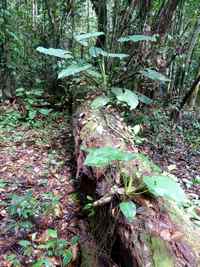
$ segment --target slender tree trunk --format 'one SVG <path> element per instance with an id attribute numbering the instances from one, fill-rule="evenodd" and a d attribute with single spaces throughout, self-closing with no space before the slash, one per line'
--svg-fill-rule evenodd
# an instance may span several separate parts
<path id="1" fill-rule="evenodd" d="M 197 88 L 200 82 L 200 75 L 199 73 L 196 79 L 193 83 L 190 89 L 185 95 L 180 104 L 178 108 L 172 111 L 171 115 L 171 119 L 175 121 L 177 121 L 178 120 L 180 116 L 180 112 L 188 101 L 189 101 Z"/>
<path id="2" fill-rule="evenodd" d="M 197 87 L 200 82 L 200 73 L 199 73 L 196 79 L 193 83 L 189 91 L 187 92 L 182 101 L 179 108 L 179 111 L 182 110 L 182 109 L 187 102 L 191 97 L 195 91 Z"/>
<path id="3" fill-rule="evenodd" d="M 2 96 L 3 99 L 12 98 L 15 93 L 15 85 L 14 80 L 12 76 L 11 70 L 9 70 L 9 62 L 10 54 L 9 56 L 10 50 L 10 42 L 7 31 L 8 23 L 7 16 L 6 12 L 8 8 L 7 4 L 7 0 L 2 0 L 0 7 L 0 15 L 3 22 L 2 24 L 2 28 L 1 29 L 3 33 L 3 37 L 0 41 L 0 75 L 1 73 L 0 82 L 0 88 Z"/>
<path id="4" fill-rule="evenodd" d="M 176 9 L 181 2 L 183 0 L 168 0 L 166 4 L 161 7 L 158 17 L 155 18 L 155 22 L 153 26 L 153 32 L 156 33 L 161 34 L 159 35 L 164 36 L 166 32 L 170 29 L 172 23 L 172 19 L 175 11 L 176 11 Z"/>
<path id="5" fill-rule="evenodd" d="M 37 1 L 36 0 L 32 0 L 32 17 L 33 29 L 36 30 L 37 18 L 38 14 L 38 10 Z"/>
<path id="6" fill-rule="evenodd" d="M 98 25 L 98 31 L 100 32 L 104 32 L 105 34 L 106 35 L 99 36 L 97 39 L 96 46 L 98 47 L 105 48 L 106 44 L 107 25 L 107 0 L 91 0 L 94 9 L 97 17 Z"/>
<path id="7" fill-rule="evenodd" d="M 188 51 L 185 64 L 184 76 L 183 77 L 183 83 L 182 85 L 185 89 L 187 85 L 185 82 L 188 75 L 190 71 L 190 69 L 193 53 L 199 37 L 200 35 L 200 17 L 199 17 L 196 22 L 192 35 L 191 40 L 189 43 Z"/>

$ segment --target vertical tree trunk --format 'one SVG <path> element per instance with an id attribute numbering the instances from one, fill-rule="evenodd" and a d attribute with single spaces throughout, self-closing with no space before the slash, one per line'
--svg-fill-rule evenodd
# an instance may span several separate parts
<path id="1" fill-rule="evenodd" d="M 198 74 L 197 78 L 195 80 L 192 85 L 190 89 L 185 95 L 182 100 L 178 108 L 172 111 L 171 115 L 171 119 L 174 119 L 172 120 L 177 121 L 179 118 L 180 112 L 188 101 L 189 101 L 197 88 L 200 82 L 200 74 Z M 198 90 L 197 93 L 198 95 Z"/>
<path id="2" fill-rule="evenodd" d="M 185 83 L 188 73 L 189 75 L 191 63 L 194 50 L 198 40 L 200 33 L 200 18 L 198 18 L 195 24 L 192 35 L 191 40 L 189 44 L 187 58 L 186 58 L 184 74 L 183 81 L 183 86 L 185 89 L 187 85 Z"/>
<path id="3" fill-rule="evenodd" d="M 154 24 L 153 27 L 153 32 L 156 33 L 161 34 L 159 35 L 164 36 L 166 32 L 170 29 L 172 23 L 172 19 L 175 11 L 176 11 L 176 9 L 181 2 L 183 0 L 168 0 L 166 4 L 161 7 L 158 17 L 154 18 L 156 19 Z"/>
<path id="4" fill-rule="evenodd" d="M 37 20 L 38 10 L 37 1 L 36 0 L 32 0 L 32 15 L 33 29 L 36 30 L 36 26 Z"/>
<path id="5" fill-rule="evenodd" d="M 8 24 L 6 10 L 7 12 L 7 0 L 2 0 L 0 8 L 0 15 L 3 22 L 2 25 L 3 38 L 0 41 L 0 86 L 1 94 L 3 99 L 11 98 L 14 95 L 15 91 L 15 86 L 11 71 L 9 69 L 9 56 L 10 50 L 9 45 L 10 47 L 9 39 L 7 31 Z"/>
<path id="6" fill-rule="evenodd" d="M 99 36 L 97 39 L 96 46 L 98 47 L 105 48 L 106 44 L 106 40 L 107 26 L 107 0 L 91 0 L 94 9 L 97 17 L 98 25 L 98 31 L 100 32 L 104 32 L 105 34 L 106 35 Z"/>

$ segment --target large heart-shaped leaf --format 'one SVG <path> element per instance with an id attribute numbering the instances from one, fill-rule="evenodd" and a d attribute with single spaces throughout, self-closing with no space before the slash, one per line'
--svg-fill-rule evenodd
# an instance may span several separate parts
<path id="1" fill-rule="evenodd" d="M 106 56 L 107 54 L 104 50 L 98 47 L 90 47 L 89 50 L 89 54 L 93 57 L 98 57 L 99 55 Z"/>
<path id="2" fill-rule="evenodd" d="M 153 100 L 146 96 L 136 91 L 135 92 L 138 96 L 139 101 L 143 103 L 148 105 L 151 104 L 152 104 Z"/>
<path id="3" fill-rule="evenodd" d="M 133 220 L 136 214 L 136 207 L 135 203 L 134 203 L 131 201 L 123 201 L 125 202 L 121 202 L 119 206 L 121 211 L 126 218 L 127 218 L 128 222 L 130 222 L 130 224 Z"/>
<path id="4" fill-rule="evenodd" d="M 77 74 L 83 71 L 85 71 L 92 67 L 92 65 L 90 64 L 84 64 L 86 65 L 78 64 L 73 64 L 71 65 L 67 68 L 61 71 L 58 76 L 58 79 L 60 79 L 73 75 Z"/>
<path id="5" fill-rule="evenodd" d="M 100 148 L 92 148 L 86 149 L 89 153 L 86 158 L 84 164 L 88 166 L 102 167 L 105 166 L 109 165 L 113 161 L 117 160 L 122 161 L 127 161 L 131 160 L 135 158 L 135 154 L 129 152 L 125 152 L 119 149 L 111 147 L 102 147 Z"/>
<path id="6" fill-rule="evenodd" d="M 47 116 L 49 115 L 49 113 L 53 110 L 51 109 L 46 109 L 42 108 L 38 110 L 40 114 Z"/>
<path id="7" fill-rule="evenodd" d="M 96 47 L 91 47 L 89 50 L 90 55 L 93 57 L 98 57 L 100 55 L 104 57 L 117 58 L 121 59 L 125 58 L 129 56 L 128 54 L 120 53 L 111 53 L 107 52 L 104 50 L 100 48 Z"/>
<path id="8" fill-rule="evenodd" d="M 53 56 L 65 59 L 72 59 L 73 57 L 69 51 L 61 49 L 47 48 L 49 49 L 42 47 L 38 47 L 36 50 L 39 52 L 44 54 Z"/>
<path id="9" fill-rule="evenodd" d="M 116 96 L 117 100 L 121 102 L 125 102 L 130 108 L 131 110 L 136 108 L 138 105 L 139 104 L 138 97 L 136 94 L 131 91 L 127 89 L 119 88 L 112 88 L 112 93 Z"/>
<path id="10" fill-rule="evenodd" d="M 170 79 L 169 79 L 162 74 L 154 70 L 147 68 L 145 70 L 141 71 L 141 75 L 142 74 L 146 77 L 151 78 L 149 79 L 165 82 L 170 82 Z"/>
<path id="11" fill-rule="evenodd" d="M 88 39 L 92 38 L 96 38 L 96 37 L 104 35 L 104 32 L 90 32 L 92 33 L 87 33 L 74 35 L 74 39 L 82 45 L 84 46 L 88 46 L 87 38 Z"/>
<path id="12" fill-rule="evenodd" d="M 178 183 L 170 177 L 166 176 L 158 175 L 160 176 L 145 176 L 143 179 L 144 182 L 150 192 L 156 196 L 158 196 L 170 199 L 175 201 L 178 203 L 182 203 L 187 201 L 187 198 L 184 192 Z"/>
<path id="13" fill-rule="evenodd" d="M 145 35 L 127 35 L 129 36 L 122 37 L 117 40 L 120 42 L 126 42 L 130 41 L 134 42 L 145 41 L 154 41 L 154 42 L 156 41 L 156 37 L 155 35 L 151 36 Z"/>
<path id="14" fill-rule="evenodd" d="M 108 97 L 104 96 L 100 96 L 96 98 L 95 99 L 91 104 L 91 107 L 94 109 L 98 109 L 103 107 L 104 106 L 109 103 L 110 99 Z"/>

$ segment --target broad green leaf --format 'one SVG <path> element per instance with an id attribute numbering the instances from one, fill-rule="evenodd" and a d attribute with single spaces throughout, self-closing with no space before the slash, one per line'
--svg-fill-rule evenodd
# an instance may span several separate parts
<path id="1" fill-rule="evenodd" d="M 18 88 L 16 90 L 16 96 L 24 96 L 25 92 L 25 89 L 22 87 Z"/>
<path id="2" fill-rule="evenodd" d="M 103 49 L 96 47 L 90 47 L 89 50 L 89 54 L 93 57 L 98 57 L 99 55 L 106 56 L 107 54 Z"/>
<path id="3" fill-rule="evenodd" d="M 48 229 L 47 231 L 48 235 L 48 237 L 53 238 L 57 238 L 58 237 L 57 230 L 52 229 Z"/>
<path id="4" fill-rule="evenodd" d="M 119 206 L 121 211 L 126 218 L 127 218 L 128 222 L 130 222 L 130 224 L 133 220 L 136 214 L 136 207 L 135 203 L 134 203 L 131 201 L 123 201 L 125 202 L 121 202 Z"/>
<path id="5" fill-rule="evenodd" d="M 33 267 L 43 267 L 44 265 L 44 259 L 39 259 L 41 260 L 37 260 L 32 266 Z"/>
<path id="6" fill-rule="evenodd" d="M 112 58 L 116 58 L 123 59 L 127 57 L 129 57 L 129 55 L 128 54 L 118 53 L 110 53 L 106 52 L 106 56 Z"/>
<path id="7" fill-rule="evenodd" d="M 101 73 L 97 72 L 99 71 L 89 69 L 85 71 L 86 73 L 95 78 L 100 79 L 102 77 Z"/>
<path id="8" fill-rule="evenodd" d="M 76 245 L 77 245 L 80 239 L 80 237 L 78 236 L 74 236 L 71 240 L 71 244 L 75 246 Z"/>
<path id="9" fill-rule="evenodd" d="M 169 79 L 162 74 L 154 70 L 147 68 L 139 73 L 143 74 L 146 77 L 151 78 L 149 79 L 165 82 L 170 82 L 170 79 Z"/>
<path id="10" fill-rule="evenodd" d="M 30 110 L 28 114 L 29 119 L 32 120 L 36 117 L 37 113 L 37 111 L 35 110 Z"/>
<path id="11" fill-rule="evenodd" d="M 91 47 L 89 50 L 90 55 L 93 57 L 98 57 L 100 55 L 104 57 L 117 58 L 121 59 L 125 58 L 129 56 L 128 54 L 118 53 L 111 53 L 107 52 L 104 50 L 100 48 L 96 47 Z"/>
<path id="12" fill-rule="evenodd" d="M 37 260 L 37 262 L 36 262 L 31 266 L 34 267 L 45 267 L 43 266 L 48 267 L 53 267 L 53 265 L 47 258 L 44 258 Z"/>
<path id="13" fill-rule="evenodd" d="M 103 107 L 107 104 L 109 103 L 110 99 L 108 97 L 104 96 L 98 96 L 100 97 L 96 97 L 91 104 L 92 109 L 98 109 Z"/>
<path id="14" fill-rule="evenodd" d="M 120 102 L 124 102 L 129 106 L 131 110 L 136 108 L 138 105 L 139 104 L 138 97 L 136 94 L 129 90 L 128 89 L 118 88 L 113 87 L 112 90 L 112 92 Z"/>
<path id="15" fill-rule="evenodd" d="M 92 32 L 88 33 L 76 35 L 73 37 L 79 40 L 83 40 L 96 37 L 100 36 L 105 35 L 104 32 Z"/>
<path id="16" fill-rule="evenodd" d="M 148 105 L 153 103 L 153 100 L 146 96 L 136 91 L 135 92 L 138 96 L 139 101 L 143 103 Z"/>
<path id="17" fill-rule="evenodd" d="M 187 201 L 186 195 L 180 186 L 176 181 L 171 178 L 167 176 L 157 175 L 159 176 L 145 176 L 143 179 L 144 182 L 150 192 L 156 196 L 158 196 L 170 199 L 175 201 L 178 203 L 182 203 Z"/>
<path id="18" fill-rule="evenodd" d="M 130 41 L 134 42 L 145 41 L 150 41 L 154 42 L 156 41 L 156 37 L 155 35 L 151 36 L 145 35 L 127 35 L 129 36 L 122 37 L 117 40 L 120 42 L 126 42 Z"/>
<path id="19" fill-rule="evenodd" d="M 44 54 L 53 56 L 65 59 L 71 59 L 74 57 L 70 54 L 72 53 L 66 50 L 60 49 L 49 48 L 39 47 L 36 50 L 39 52 Z"/>
<path id="20" fill-rule="evenodd" d="M 38 110 L 40 114 L 41 112 L 41 114 L 46 116 L 50 114 L 49 113 L 53 110 L 51 109 L 40 109 Z"/>
<path id="21" fill-rule="evenodd" d="M 105 166 L 109 165 L 111 162 L 116 160 L 123 161 L 127 161 L 131 160 L 135 158 L 135 156 L 133 153 L 125 152 L 119 149 L 111 147 L 104 147 L 100 148 L 90 148 L 86 150 L 89 152 L 89 153 L 86 158 L 84 164 L 88 166 L 102 167 Z"/>
<path id="22" fill-rule="evenodd" d="M 134 134 L 137 135 L 139 133 L 141 128 L 140 125 L 135 125 L 133 128 Z"/>
<path id="23" fill-rule="evenodd" d="M 42 96 L 44 92 L 42 91 L 44 90 L 40 90 L 38 89 L 36 90 L 35 90 L 31 93 L 35 96 Z"/>
<path id="24" fill-rule="evenodd" d="M 88 33 L 82 34 L 74 35 L 74 39 L 82 45 L 84 46 L 88 46 L 87 38 L 88 39 L 92 38 L 96 38 L 96 37 L 104 35 L 104 32 L 90 32 L 92 33 Z"/>
<path id="25" fill-rule="evenodd" d="M 19 243 L 19 245 L 25 248 L 31 245 L 31 242 L 27 240 L 21 240 L 17 243 Z"/>
<path id="26" fill-rule="evenodd" d="M 61 71 L 58 76 L 58 79 L 60 79 L 73 75 L 77 74 L 83 71 L 85 71 L 92 67 L 92 65 L 90 64 L 83 65 L 81 64 L 73 64 L 71 65 L 67 68 Z"/>
<path id="27" fill-rule="evenodd" d="M 70 263 L 73 257 L 72 251 L 68 249 L 68 250 L 65 251 L 63 257 L 63 265 L 66 266 Z"/>

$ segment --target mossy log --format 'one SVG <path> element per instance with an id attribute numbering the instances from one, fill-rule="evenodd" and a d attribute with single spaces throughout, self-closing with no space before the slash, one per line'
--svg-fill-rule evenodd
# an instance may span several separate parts
<path id="1" fill-rule="evenodd" d="M 121 179 L 122 175 L 127 175 L 133 179 L 133 187 L 140 189 L 143 175 L 152 175 L 160 173 L 160 170 L 150 161 L 138 153 L 138 158 L 127 162 L 113 162 L 112 166 L 101 168 L 90 167 L 83 165 L 87 153 L 81 148 L 104 147 L 108 146 L 119 148 L 125 151 L 137 153 L 137 149 L 134 144 L 134 140 L 130 130 L 113 108 L 108 107 L 101 110 L 95 110 L 91 108 L 89 100 L 74 116 L 74 131 L 77 167 L 76 177 L 80 185 L 80 189 L 83 194 L 92 196 L 94 200 L 97 204 L 95 208 L 96 213 L 92 220 L 92 226 L 93 232 L 101 250 L 107 251 L 118 266 L 127 267 L 131 266 L 142 267 L 196 267 L 200 266 L 200 239 L 199 230 L 187 216 L 183 209 L 177 206 L 174 202 L 160 198 L 156 198 L 146 193 L 136 194 L 132 196 L 132 200 L 137 204 L 137 213 L 135 218 L 132 223 L 129 223 L 119 210 L 119 202 L 127 197 L 118 191 L 123 191 Z M 104 202 L 105 196 L 109 196 L 108 201 Z M 118 188 L 112 195 L 113 188 Z"/>

